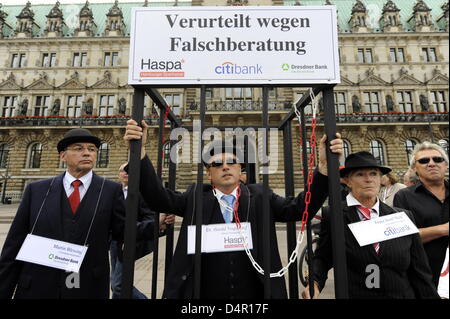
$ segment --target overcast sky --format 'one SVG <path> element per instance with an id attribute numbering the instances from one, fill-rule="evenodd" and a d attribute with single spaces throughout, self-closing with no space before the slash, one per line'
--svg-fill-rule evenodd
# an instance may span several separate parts
<path id="1" fill-rule="evenodd" d="M 25 5 L 27 2 L 27 0 L 0 0 L 0 3 L 4 5 Z M 55 4 L 57 0 L 30 0 L 31 5 L 44 4 Z M 60 3 L 63 4 L 84 3 L 83 4 L 87 1 L 85 0 L 59 0 Z M 90 0 L 89 3 L 114 3 L 114 0 Z M 144 2 L 144 0 L 119 0 L 119 6 L 121 4 L 120 3 L 133 2 Z M 162 0 L 149 0 L 149 2 L 162 2 Z M 179 0 L 179 2 L 188 1 L 192 1 L 190 0 Z"/>

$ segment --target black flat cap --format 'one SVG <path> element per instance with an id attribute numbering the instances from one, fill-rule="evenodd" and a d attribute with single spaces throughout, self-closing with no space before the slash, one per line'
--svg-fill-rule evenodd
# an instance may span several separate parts
<path id="1" fill-rule="evenodd" d="M 86 143 L 90 143 L 94 144 L 98 149 L 101 144 L 101 140 L 97 137 L 93 135 L 89 130 L 81 128 L 77 128 L 69 130 L 65 135 L 63 139 L 58 142 L 57 147 L 58 153 L 63 151 L 70 145 L 77 142 Z"/>
<path id="2" fill-rule="evenodd" d="M 350 171 L 358 169 L 373 168 L 377 168 L 381 171 L 383 175 L 389 173 L 392 169 L 388 167 L 382 166 L 378 163 L 374 156 L 370 153 L 365 151 L 349 154 L 345 160 L 345 165 L 340 171 L 340 176 L 343 177 L 347 176 Z"/>

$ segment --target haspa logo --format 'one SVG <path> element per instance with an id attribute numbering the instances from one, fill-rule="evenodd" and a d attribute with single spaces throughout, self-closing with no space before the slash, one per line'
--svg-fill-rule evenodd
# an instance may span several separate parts
<path id="1" fill-rule="evenodd" d="M 184 77 L 185 73 L 182 69 L 183 64 L 185 61 L 184 59 L 176 61 L 163 61 L 147 59 L 148 60 L 141 59 L 141 71 L 139 75 L 144 78 L 149 77 L 147 78 L 154 77 Z"/>
<path id="2" fill-rule="evenodd" d="M 184 63 L 184 60 L 174 61 L 160 61 L 156 60 L 148 59 L 147 60 L 141 59 L 141 70 L 159 71 L 163 71 L 167 72 L 172 71 L 177 71 L 182 70 L 182 63 Z"/>
<path id="3" fill-rule="evenodd" d="M 230 62 L 225 62 L 221 64 L 223 65 L 216 66 L 214 70 L 216 74 L 222 74 L 226 75 L 231 74 L 262 74 L 262 66 L 258 64 L 254 65 L 240 65 Z"/>

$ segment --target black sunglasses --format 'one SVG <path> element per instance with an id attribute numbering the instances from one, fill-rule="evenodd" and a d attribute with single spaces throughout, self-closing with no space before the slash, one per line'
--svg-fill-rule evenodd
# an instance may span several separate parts
<path id="1" fill-rule="evenodd" d="M 418 159 L 417 162 L 419 162 L 421 164 L 428 164 L 432 158 L 435 163 L 440 163 L 444 162 L 445 159 L 443 157 L 435 156 L 433 157 L 426 157 Z"/>
<path id="2" fill-rule="evenodd" d="M 220 167 L 224 164 L 223 163 L 222 161 L 213 161 L 207 165 L 209 166 L 207 167 Z M 235 158 L 230 158 L 232 159 L 227 159 L 226 162 L 229 165 L 233 165 L 238 163 L 237 159 Z"/>

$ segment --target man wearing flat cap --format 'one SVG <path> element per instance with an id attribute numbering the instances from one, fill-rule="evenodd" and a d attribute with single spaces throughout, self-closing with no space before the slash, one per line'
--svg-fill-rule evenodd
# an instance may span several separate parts
<path id="1" fill-rule="evenodd" d="M 235 251 L 232 242 L 225 244 L 229 238 L 219 229 L 230 229 L 234 232 L 239 224 L 245 233 L 241 238 L 251 238 L 253 246 L 250 250 L 251 255 L 259 265 L 263 264 L 265 245 L 270 245 L 271 272 L 278 272 L 282 267 L 276 237 L 275 222 L 287 222 L 301 219 L 304 208 L 304 192 L 300 193 L 297 197 L 282 198 L 269 189 L 268 195 L 270 206 L 270 238 L 263 238 L 263 187 L 260 183 L 246 185 L 240 181 L 244 157 L 242 151 L 231 142 L 217 140 L 205 146 L 202 158 L 210 184 L 204 184 L 202 197 L 203 225 L 210 228 L 204 232 L 211 232 L 216 236 L 222 236 L 211 249 L 202 254 L 202 269 L 200 281 L 200 299 L 237 299 L 264 298 L 263 276 L 254 268 L 242 246 Z M 164 188 L 156 174 L 151 162 L 146 155 L 145 147 L 148 125 L 142 121 L 143 129 L 133 120 L 128 120 L 124 139 L 128 141 L 142 138 L 140 189 L 142 195 L 151 209 L 171 213 L 183 217 L 181 229 L 173 259 L 165 283 L 163 297 L 170 299 L 191 299 L 194 295 L 194 254 L 187 251 L 193 237 L 187 233 L 190 225 L 195 225 L 195 197 L 197 185 L 193 184 L 183 193 Z M 325 148 L 326 140 L 325 136 L 320 140 L 319 165 L 314 174 L 311 190 L 312 194 L 309 209 L 310 220 L 322 205 L 328 194 Z M 285 279 L 281 277 L 271 278 L 271 298 L 283 299 L 287 298 Z M 338 133 L 338 138 L 331 140 L 329 146 L 332 152 L 342 154 L 342 142 Z"/>
<path id="2" fill-rule="evenodd" d="M 109 299 L 109 260 L 108 255 L 110 234 L 120 241 L 123 236 L 125 210 L 121 185 L 96 175 L 93 170 L 101 140 L 86 129 L 76 128 L 67 132 L 57 145 L 60 159 L 67 164 L 66 172 L 52 178 L 31 183 L 26 187 L 19 207 L 4 244 L 0 259 L 0 298 L 31 299 L 35 298 L 68 299 L 76 298 L 91 299 Z M 87 249 L 77 274 L 47 264 L 41 259 L 32 262 L 15 259 L 22 247 L 36 247 L 31 234 L 51 243 L 52 247 L 70 247 L 74 244 Z M 153 224 L 143 223 L 138 225 L 138 236 L 150 239 L 153 234 Z M 64 262 L 73 258 L 67 248 L 59 258 Z M 47 257 L 53 260 L 56 254 L 52 252 Z M 36 249 L 37 256 L 41 254 L 42 250 Z"/>
<path id="3" fill-rule="evenodd" d="M 439 298 L 432 282 L 431 272 L 419 234 L 415 233 L 366 245 L 360 246 L 354 234 L 348 225 L 359 222 L 367 223 L 374 219 L 400 212 L 404 212 L 414 222 L 411 212 L 403 209 L 392 208 L 380 201 L 377 197 L 381 183 L 381 176 L 391 171 L 389 167 L 381 166 L 371 153 L 363 151 L 351 154 L 345 159 L 345 167 L 339 171 L 350 191 L 342 205 L 342 214 L 344 221 L 344 234 L 345 238 L 348 290 L 350 298 L 363 299 L 397 298 L 402 299 L 425 298 Z M 333 267 L 330 216 L 329 208 L 322 209 L 321 229 L 313 260 L 313 274 L 315 298 L 325 285 L 328 271 Z M 302 293 L 304 298 L 310 298 L 308 286 Z"/>

